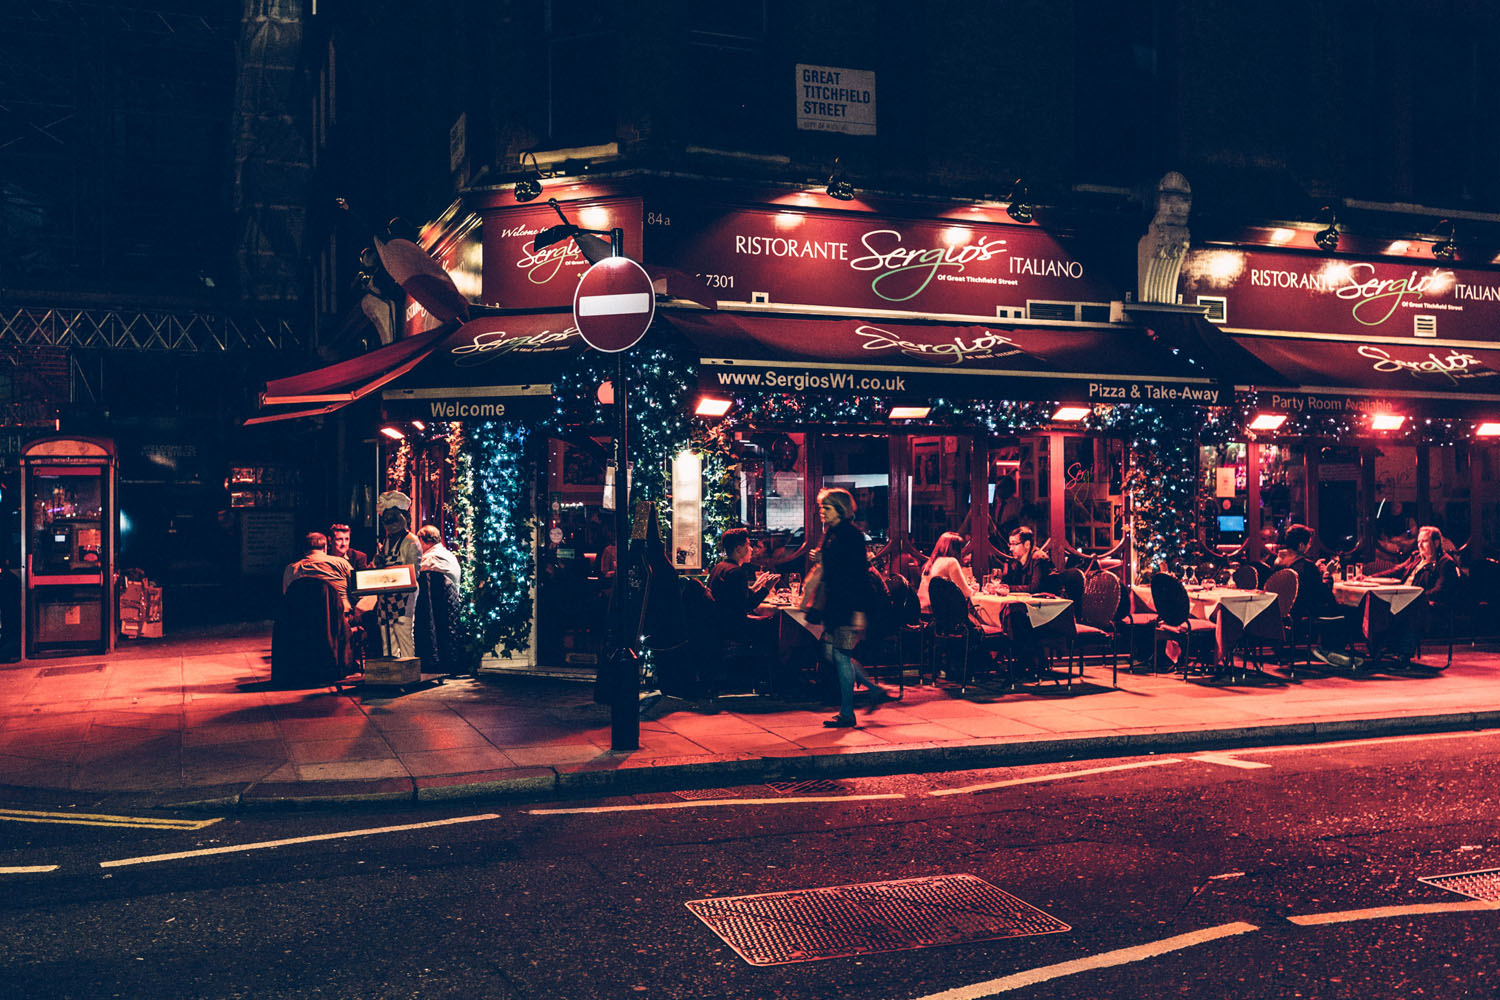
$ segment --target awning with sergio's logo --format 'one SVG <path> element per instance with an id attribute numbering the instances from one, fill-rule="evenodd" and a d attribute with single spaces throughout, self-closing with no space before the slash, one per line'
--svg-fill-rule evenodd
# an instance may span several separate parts
<path id="1" fill-rule="evenodd" d="M 1500 348 L 1456 347 L 1419 342 L 1367 341 L 1318 337 L 1293 337 L 1236 334 L 1233 339 L 1283 376 L 1291 388 L 1284 390 L 1254 385 L 1258 406 L 1292 413 L 1317 412 L 1328 414 L 1361 413 L 1384 408 L 1415 409 L 1432 416 L 1461 416 L 1488 411 L 1500 416 Z"/>
<path id="2" fill-rule="evenodd" d="M 1232 380 L 1138 327 L 1037 327 L 970 325 L 845 318 L 720 313 L 675 312 L 671 322 L 690 340 L 701 357 L 700 388 L 719 394 L 797 392 L 825 395 L 872 395 L 916 399 L 938 396 L 978 399 L 1054 400 L 1068 402 L 1187 402 L 1224 406 L 1232 395 Z"/>

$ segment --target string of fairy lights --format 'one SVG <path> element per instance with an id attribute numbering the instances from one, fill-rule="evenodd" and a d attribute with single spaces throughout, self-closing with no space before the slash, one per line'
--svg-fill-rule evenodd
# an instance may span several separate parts
<path id="1" fill-rule="evenodd" d="M 532 623 L 530 596 L 535 570 L 531 535 L 539 513 L 533 491 L 541 451 L 532 445 L 574 429 L 607 437 L 613 430 L 613 406 L 601 399 L 600 385 L 614 379 L 614 357 L 591 352 L 555 382 L 555 409 L 546 419 L 528 424 L 508 420 L 435 425 L 430 432 L 447 436 L 450 458 L 444 511 L 463 570 L 461 620 L 472 657 L 498 648 L 504 656 L 528 648 Z M 671 531 L 671 462 L 678 453 L 691 449 L 703 459 L 702 515 L 704 551 L 712 551 L 721 533 L 736 523 L 738 461 L 732 451 L 737 432 L 757 427 L 888 426 L 889 399 L 875 396 L 825 397 L 787 393 L 736 397 L 728 415 L 711 421 L 692 416 L 698 378 L 696 356 L 669 345 L 640 348 L 629 357 L 631 499 L 654 502 L 665 531 Z M 1141 572 L 1187 563 L 1195 544 L 1199 446 L 1256 438 L 1247 428 L 1259 409 L 1251 394 L 1226 407 L 1146 402 L 1096 406 L 1070 429 L 1111 434 L 1124 439 L 1130 456 L 1124 488 L 1131 496 L 1129 529 Z M 1053 429 L 1057 402 L 933 398 L 923 426 L 1002 437 Z M 1363 415 L 1289 415 L 1276 438 L 1345 439 L 1370 431 Z M 1417 418 L 1381 438 L 1398 444 L 1451 444 L 1472 438 L 1475 422 L 1456 418 Z M 388 482 L 397 489 L 410 475 L 411 445 L 403 440 L 387 460 Z"/>

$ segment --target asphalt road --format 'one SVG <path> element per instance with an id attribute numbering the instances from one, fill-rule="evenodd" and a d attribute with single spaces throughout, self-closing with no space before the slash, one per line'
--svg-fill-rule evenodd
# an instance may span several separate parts
<path id="1" fill-rule="evenodd" d="M 90 803 L 0 803 L 0 991 L 7 997 L 135 997 L 794 998 L 1165 997 L 1450 998 L 1500 995 L 1499 910 L 1419 878 L 1500 867 L 1500 733 L 1441 735 L 1200 755 L 1079 761 L 1022 768 L 649 795 L 587 802 L 467 803 L 457 807 L 180 817 L 176 829 L 121 825 L 162 816 L 79 824 Z M 685 905 L 691 901 L 947 875 L 976 876 L 1067 927 L 1050 933 L 763 966 L 750 965 Z M 796 934 L 800 917 L 778 929 Z"/>

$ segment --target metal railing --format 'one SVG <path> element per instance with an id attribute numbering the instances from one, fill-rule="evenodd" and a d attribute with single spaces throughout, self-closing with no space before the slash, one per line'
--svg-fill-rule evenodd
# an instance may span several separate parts
<path id="1" fill-rule="evenodd" d="M 184 311 L 127 310 L 106 308 L 10 307 L 0 306 L 0 345 L 111 349 L 144 351 L 226 352 L 233 351 L 282 351 L 302 348 L 302 334 L 288 317 Z"/>

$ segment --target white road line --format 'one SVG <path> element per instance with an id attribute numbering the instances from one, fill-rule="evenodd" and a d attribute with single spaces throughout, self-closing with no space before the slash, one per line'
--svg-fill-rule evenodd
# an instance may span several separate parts
<path id="1" fill-rule="evenodd" d="M 227 854 L 354 837 L 370 836 L 499 819 L 499 814 L 483 814 L 421 823 L 346 831 L 277 840 L 186 851 L 100 862 L 100 868 L 119 867 L 214 855 Z"/>
<path id="2" fill-rule="evenodd" d="M 1128 964 L 1224 938 L 1258 930 L 1257 925 L 1235 922 L 1175 936 L 1147 944 L 1129 947 L 1084 958 L 1042 967 L 983 982 L 924 996 L 917 1000 L 973 1000 L 1023 988 L 1070 975 Z"/>
<path id="3" fill-rule="evenodd" d="M 524 810 L 528 814 L 537 815 L 589 814 L 665 810 L 744 805 L 771 805 L 817 803 L 834 803 L 905 798 L 904 793 L 881 793 L 877 794 L 791 797 L 688 800 L 680 802 L 637 804 L 611 806 Z"/>
<path id="4" fill-rule="evenodd" d="M 1303 926 L 1310 926 L 1438 913 L 1479 911 L 1500 909 L 1500 903 L 1492 901 L 1465 901 L 1449 903 L 1417 904 L 1363 909 L 1291 916 L 1287 917 L 1290 922 Z"/>
<path id="5" fill-rule="evenodd" d="M 1271 765 L 1252 761 L 1242 761 L 1226 754 L 1212 753 L 1201 753 L 1189 758 L 1195 761 L 1243 769 L 1259 769 L 1272 767 Z"/>
<path id="6" fill-rule="evenodd" d="M 115 815 L 21 810 L 0 808 L 0 821 L 24 822 L 171 830 L 197 830 L 220 822 L 222 817 L 200 820 L 187 820 L 151 817 L 135 817 Z"/>
<path id="7" fill-rule="evenodd" d="M 1039 775 L 960 787 L 930 790 L 928 796 L 942 796 L 964 794 L 1023 784 L 1037 783 L 1096 774 L 1121 771 L 1182 762 L 1177 758 L 1162 758 L 1138 762 Z"/>
<path id="8" fill-rule="evenodd" d="M 653 297 L 646 293 L 617 293 L 580 296 L 577 303 L 579 316 L 592 316 L 642 314 L 650 312 L 653 306 Z"/>
<path id="9" fill-rule="evenodd" d="M 1500 736 L 1500 730 L 1492 730 L 1415 734 L 1348 740 L 1320 743 L 1311 743 L 1234 749 L 1223 753 L 1236 755 L 1301 751 L 1312 751 L 1393 743 L 1456 739 L 1469 739 L 1488 736 Z"/>
<path id="10" fill-rule="evenodd" d="M 55 865 L 40 865 L 38 866 L 30 866 L 0 867 L 0 874 L 21 874 L 44 873 L 57 870 L 59 866 Z"/>

